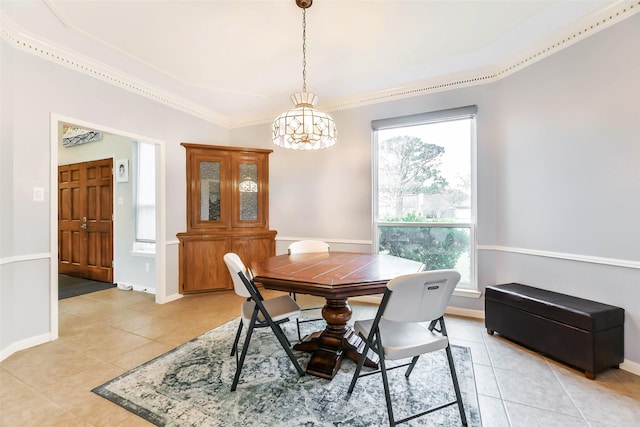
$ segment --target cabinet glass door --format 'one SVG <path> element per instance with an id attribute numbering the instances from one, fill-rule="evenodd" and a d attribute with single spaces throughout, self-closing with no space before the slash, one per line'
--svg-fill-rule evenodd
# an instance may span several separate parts
<path id="1" fill-rule="evenodd" d="M 220 175 L 220 162 L 206 161 L 201 161 L 199 173 L 200 179 L 200 221 L 221 221 L 221 198 Z"/>
<path id="2" fill-rule="evenodd" d="M 231 204 L 229 194 L 229 181 L 230 177 L 229 156 L 211 153 L 207 150 L 196 149 L 188 151 L 187 186 L 188 220 L 188 230 L 220 229 L 229 227 L 229 212 Z"/>
<path id="3" fill-rule="evenodd" d="M 239 196 L 239 217 L 241 221 L 258 221 L 258 169 L 257 164 L 253 164 L 241 163 L 239 166 L 239 182 L 238 186 Z"/>
<path id="4" fill-rule="evenodd" d="M 268 167 L 267 158 L 265 154 L 242 153 L 234 156 L 232 160 L 232 184 L 233 188 L 231 202 L 233 206 L 231 210 L 232 214 L 231 224 L 232 228 L 263 228 L 267 226 L 267 213 L 268 207 L 266 193 L 268 187 L 264 185 L 268 178 Z"/>

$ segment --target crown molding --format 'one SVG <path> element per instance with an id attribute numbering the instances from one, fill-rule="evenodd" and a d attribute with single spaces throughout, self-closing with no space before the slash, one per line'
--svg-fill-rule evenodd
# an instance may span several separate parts
<path id="1" fill-rule="evenodd" d="M 178 95 L 159 88 L 93 59 L 23 31 L 0 11 L 0 37 L 13 47 L 41 58 L 69 68 L 112 85 L 176 109 L 193 116 L 229 129 L 230 123 L 228 118 L 201 105 L 192 102 Z"/>
<path id="2" fill-rule="evenodd" d="M 341 99 L 329 104 L 318 105 L 322 111 L 336 111 L 354 108 L 450 90 L 479 85 L 497 81 L 521 70 L 590 36 L 640 12 L 640 0 L 622 0 L 614 2 L 609 6 L 593 13 L 556 33 L 553 37 L 530 46 L 527 50 L 493 67 L 473 70 L 469 72 L 429 79 L 409 85 L 381 91 L 365 93 Z M 255 125 L 272 121 L 273 117 L 260 116 L 253 119 L 231 123 L 231 128 Z"/>
<path id="3" fill-rule="evenodd" d="M 477 69 L 470 72 L 447 76 L 443 78 L 427 80 L 412 85 L 379 92 L 350 99 L 345 99 L 332 105 L 322 107 L 326 110 L 332 111 L 416 96 L 431 93 L 483 84 L 499 80 L 525 68 L 536 62 L 578 42 L 635 14 L 640 12 L 640 0 L 620 1 L 587 16 L 571 25 L 564 28 L 549 39 L 536 43 L 520 54 L 490 68 Z"/>
<path id="4" fill-rule="evenodd" d="M 504 78 L 629 17 L 640 12 L 640 0 L 614 2 L 611 6 L 594 13 L 555 34 L 552 40 L 547 40 L 533 46 L 526 52 L 521 52 L 519 56 L 492 67 L 423 81 L 408 85 L 387 90 L 365 93 L 337 100 L 332 103 L 321 106 L 324 111 L 337 111 L 386 102 L 449 90 L 473 86 L 497 81 Z M 0 37 L 5 40 L 13 47 L 98 79 L 227 129 L 237 128 L 271 122 L 273 118 L 272 114 L 240 120 L 233 120 L 210 109 L 112 68 L 95 60 L 22 31 L 0 11 Z"/>

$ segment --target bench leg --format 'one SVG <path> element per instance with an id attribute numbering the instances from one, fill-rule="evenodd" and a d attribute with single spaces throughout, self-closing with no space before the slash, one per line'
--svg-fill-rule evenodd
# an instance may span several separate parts
<path id="1" fill-rule="evenodd" d="M 487 333 L 490 335 L 494 335 L 494 330 L 493 330 L 489 328 L 487 328 Z"/>
<path id="2" fill-rule="evenodd" d="M 595 373 L 587 371 L 585 371 L 585 377 L 592 380 L 595 380 L 596 377 Z"/>

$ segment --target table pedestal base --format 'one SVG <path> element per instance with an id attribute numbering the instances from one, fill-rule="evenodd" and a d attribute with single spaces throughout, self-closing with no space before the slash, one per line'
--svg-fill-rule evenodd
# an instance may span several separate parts
<path id="1" fill-rule="evenodd" d="M 362 355 L 364 348 L 364 342 L 352 328 L 347 326 L 352 313 L 346 299 L 328 299 L 322 311 L 323 318 L 328 322 L 325 330 L 316 332 L 306 336 L 292 348 L 293 349 L 313 353 L 306 369 L 306 373 L 331 380 L 339 369 L 343 358 L 347 357 L 357 363 Z M 365 366 L 377 368 L 378 358 L 377 354 L 370 350 L 367 355 Z"/>

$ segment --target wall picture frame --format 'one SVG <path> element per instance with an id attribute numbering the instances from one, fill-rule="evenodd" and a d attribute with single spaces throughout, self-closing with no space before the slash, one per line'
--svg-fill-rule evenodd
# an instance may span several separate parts
<path id="1" fill-rule="evenodd" d="M 129 170 L 128 159 L 117 159 L 116 162 L 115 168 L 116 182 L 129 182 Z"/>

